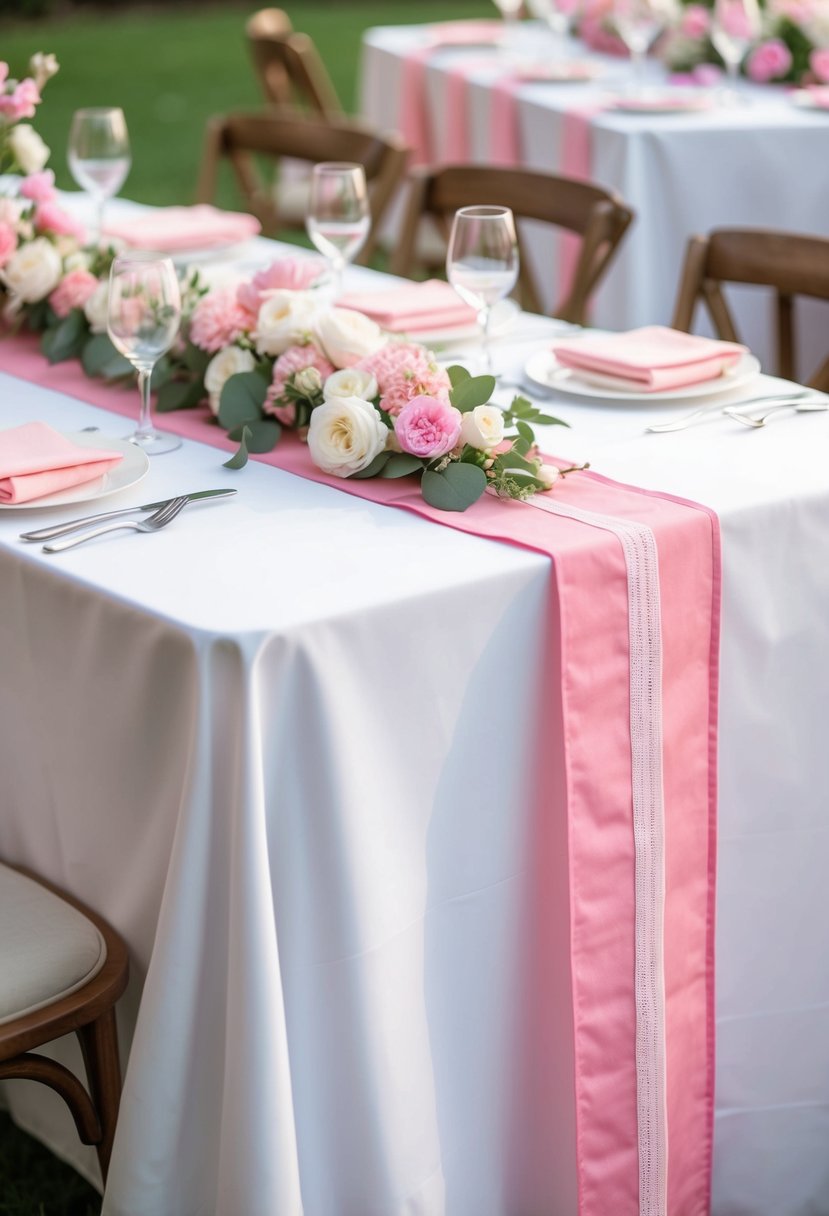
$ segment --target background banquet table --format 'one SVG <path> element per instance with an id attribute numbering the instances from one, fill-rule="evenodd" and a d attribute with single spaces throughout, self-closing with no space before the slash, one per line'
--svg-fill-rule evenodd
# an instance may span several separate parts
<path id="1" fill-rule="evenodd" d="M 521 82 L 516 93 L 521 164 L 547 172 L 572 173 L 572 134 L 565 151 L 566 116 L 583 113 L 589 126 L 589 176 L 600 185 L 617 191 L 637 215 L 596 298 L 592 323 L 615 329 L 670 322 L 687 238 L 715 227 L 750 226 L 829 236 L 829 160 L 826 156 L 829 112 L 798 107 L 783 87 L 741 85 L 741 106 L 675 114 L 613 112 L 609 103 L 631 85 L 628 61 L 588 51 L 583 44 L 570 39 L 564 55 L 591 63 L 602 74 L 592 83 Z M 428 55 L 423 79 L 435 160 L 443 160 L 449 126 L 447 118 L 450 70 L 460 67 L 468 76 L 466 104 L 470 161 L 492 161 L 492 108 L 505 105 L 492 86 L 511 72 L 502 51 L 478 47 L 443 47 Z M 362 114 L 384 129 L 400 127 L 404 57 L 427 42 L 429 26 L 376 27 L 365 32 L 360 82 Z M 744 341 L 772 368 L 772 336 L 766 296 L 751 287 L 729 291 Z M 802 329 L 800 378 L 806 379 L 825 355 L 829 304 L 809 301 Z M 540 283 L 546 281 L 545 303 L 550 308 L 556 299 L 557 249 L 551 238 L 535 233 L 531 245 Z M 554 54 L 546 30 L 538 23 L 525 23 L 517 61 L 548 63 Z M 660 63 L 648 62 L 648 84 L 659 91 L 667 76 Z M 707 332 L 701 314 L 698 332 Z"/>
<path id="2" fill-rule="evenodd" d="M 0 854 L 33 866 L 99 908 L 130 942 L 134 979 L 120 1017 L 129 1060 L 105 1216 L 166 1216 L 170 1213 L 500 1216 L 576 1212 L 564 848 L 545 851 L 543 880 L 560 914 L 531 927 L 528 895 L 539 828 L 528 786 L 544 672 L 539 658 L 549 565 L 540 555 L 459 533 L 253 462 L 240 474 L 223 469 L 221 450 L 188 440 L 179 452 L 154 460 L 139 493 L 142 502 L 194 487 L 233 485 L 236 499 L 189 510 L 159 536 L 109 539 L 51 559 L 16 536 L 58 512 L 0 511 L 3 815 Z M 573 428 L 545 435 L 546 447 L 621 481 L 689 497 L 716 509 L 723 531 L 724 586 L 720 720 L 720 784 L 714 1212 L 720 1216 L 796 1216 L 827 1207 L 829 1106 L 829 954 L 823 892 L 829 856 L 825 727 L 829 681 L 829 489 L 825 459 L 829 414 L 791 415 L 756 433 L 720 418 L 678 434 L 644 435 L 644 424 L 663 410 L 560 399 L 554 408 Z M 67 431 L 89 426 L 123 435 L 127 420 L 66 395 L 0 373 L 0 426 L 37 416 Z M 17 1118 L 91 1172 L 53 1096 L 14 1082 L 6 1087 Z M 502 369 L 518 376 L 528 355 L 548 343 L 554 323 L 525 317 L 496 348 Z M 522 1025 L 523 994 L 542 970 L 557 977 L 541 1026 Z M 248 265 L 276 249 L 256 241 L 243 254 Z M 539 1086 L 516 1095 L 516 1079 L 529 1067 Z"/>

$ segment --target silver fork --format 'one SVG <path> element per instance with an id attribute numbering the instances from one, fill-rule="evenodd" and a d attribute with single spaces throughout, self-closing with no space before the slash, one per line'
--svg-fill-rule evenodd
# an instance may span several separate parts
<path id="1" fill-rule="evenodd" d="M 829 399 L 817 398 L 813 401 L 790 401 L 772 406 L 761 414 L 755 415 L 741 413 L 735 407 L 727 407 L 723 410 L 724 414 L 749 427 L 755 428 L 764 426 L 766 419 L 778 411 L 783 409 L 792 408 L 800 412 L 817 412 L 829 409 Z"/>
<path id="2" fill-rule="evenodd" d="M 146 520 L 126 520 L 90 530 L 80 535 L 61 540 L 56 540 L 43 546 L 42 551 L 48 553 L 56 553 L 72 548 L 92 539 L 113 532 L 124 529 L 147 533 L 159 531 L 173 521 L 190 499 L 187 495 L 173 499 Z"/>
<path id="3" fill-rule="evenodd" d="M 793 403 L 809 395 L 811 390 L 804 389 L 783 394 L 759 397 L 736 403 L 730 407 L 721 407 L 709 404 L 695 410 L 691 413 L 678 418 L 648 425 L 646 431 L 656 433 L 664 433 L 683 429 L 704 416 L 717 414 L 721 412 L 727 413 L 731 410 L 741 410 L 749 406 L 763 404 L 771 402 L 788 402 Z"/>

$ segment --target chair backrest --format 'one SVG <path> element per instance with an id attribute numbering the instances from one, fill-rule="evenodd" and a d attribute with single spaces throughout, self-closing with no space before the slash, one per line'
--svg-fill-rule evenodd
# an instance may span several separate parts
<path id="1" fill-rule="evenodd" d="M 413 170 L 409 178 L 409 195 L 403 231 L 391 266 L 395 273 L 411 276 L 416 264 L 416 243 L 420 221 L 425 215 L 434 218 L 446 237 L 455 210 L 470 205 L 498 205 L 510 207 L 517 219 L 539 220 L 566 230 L 582 238 L 572 280 L 552 311 L 554 316 L 584 324 L 590 296 L 606 272 L 624 234 L 633 219 L 633 213 L 616 195 L 593 184 L 530 170 L 473 165 Z M 519 232 L 521 266 L 519 284 L 523 306 L 533 311 L 542 311 L 535 278 Z"/>
<path id="2" fill-rule="evenodd" d="M 719 337 L 732 341 L 740 340 L 721 285 L 728 283 L 766 286 L 773 289 L 777 335 L 777 374 L 795 380 L 793 300 L 796 295 L 829 300 L 829 238 L 763 230 L 718 229 L 705 236 L 692 237 L 688 244 L 672 323 L 673 327 L 690 333 L 697 303 L 703 301 Z M 814 388 L 829 390 L 829 361 L 828 357 L 807 383 Z"/>
<path id="3" fill-rule="evenodd" d="M 346 119 L 335 121 L 316 119 L 286 109 L 222 115 L 209 121 L 206 133 L 204 154 L 197 192 L 197 202 L 211 202 L 215 194 L 218 166 L 224 157 L 230 162 L 246 206 L 259 218 L 265 232 L 276 233 L 284 226 L 275 194 L 258 169 L 256 156 L 276 161 L 286 158 L 311 164 L 330 161 L 359 163 L 363 166 L 369 189 L 372 223 L 368 239 L 358 259 L 363 262 L 369 259 L 376 244 L 377 233 L 389 203 L 405 172 L 408 149 L 398 136 L 380 134 L 370 128 Z"/>
<path id="4" fill-rule="evenodd" d="M 275 105 L 293 105 L 321 115 L 335 117 L 343 113 L 335 88 L 314 43 L 308 35 L 293 31 L 290 19 L 281 9 L 261 9 L 249 19 L 246 25 L 246 35 L 249 49 L 266 101 Z"/>

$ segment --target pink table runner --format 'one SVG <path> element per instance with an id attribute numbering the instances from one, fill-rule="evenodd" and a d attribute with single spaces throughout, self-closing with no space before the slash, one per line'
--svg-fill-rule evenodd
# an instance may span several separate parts
<path id="1" fill-rule="evenodd" d="M 415 485 L 381 479 L 343 482 L 315 471 L 302 445 L 289 439 L 262 461 L 373 501 L 409 510 L 459 530 L 548 554 L 552 573 L 546 646 L 551 690 L 539 712 L 539 794 L 542 818 L 567 824 L 577 1153 L 580 1216 L 704 1216 L 709 1211 L 714 1079 L 713 954 L 716 794 L 716 718 L 720 582 L 718 525 L 713 513 L 697 504 L 615 483 L 594 474 L 577 474 L 528 504 L 485 498 L 464 514 L 444 514 L 425 505 Z M 27 339 L 0 345 L 0 369 L 127 416 L 135 414 L 136 396 L 87 379 L 77 363 L 50 367 Z M 164 428 L 227 450 L 234 448 L 204 409 L 165 415 Z M 557 977 L 538 976 L 539 991 Z"/>

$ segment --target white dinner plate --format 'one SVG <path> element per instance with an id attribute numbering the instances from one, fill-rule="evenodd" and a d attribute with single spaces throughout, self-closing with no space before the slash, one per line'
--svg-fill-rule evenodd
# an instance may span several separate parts
<path id="1" fill-rule="evenodd" d="M 829 86 L 824 86 L 819 98 L 812 92 L 808 90 L 794 90 L 790 95 L 790 102 L 799 108 L 807 109 L 829 113 Z"/>
<path id="2" fill-rule="evenodd" d="M 598 401 L 634 402 L 640 404 L 706 397 L 743 386 L 760 373 L 760 361 L 750 353 L 743 354 L 730 370 L 712 380 L 675 389 L 646 393 L 640 391 L 606 387 L 581 379 L 575 371 L 561 366 L 551 351 L 543 350 L 533 355 L 525 365 L 525 375 L 534 386 Z"/>
<path id="3" fill-rule="evenodd" d="M 116 493 L 140 482 L 149 470 L 150 463 L 147 454 L 139 447 L 127 440 L 95 432 L 63 432 L 65 437 L 80 446 L 122 452 L 124 457 L 114 468 L 94 480 L 34 500 L 17 503 L 0 503 L 0 510 L 27 510 L 48 508 L 100 499 Z"/>
<path id="4" fill-rule="evenodd" d="M 663 95 L 641 97 L 620 97 L 611 102 L 610 109 L 616 112 L 629 114 L 656 115 L 678 114 L 699 112 L 711 109 L 713 105 L 713 99 L 709 93 L 696 92 L 692 93 L 676 93 L 670 92 Z"/>

